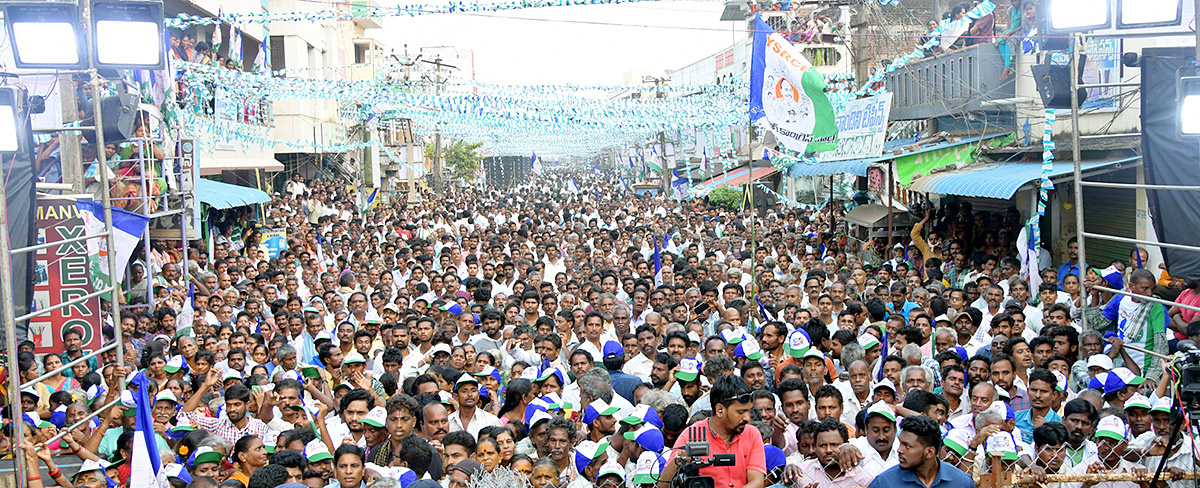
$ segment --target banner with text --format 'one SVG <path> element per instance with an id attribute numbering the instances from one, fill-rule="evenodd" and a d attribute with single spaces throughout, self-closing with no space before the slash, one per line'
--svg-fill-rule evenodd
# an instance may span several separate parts
<path id="1" fill-rule="evenodd" d="M 94 293 L 88 249 L 85 241 L 44 248 L 38 251 L 35 275 L 33 310 L 41 310 L 77 298 Z M 72 328 L 82 333 L 82 349 L 86 352 L 102 347 L 100 298 L 96 297 L 83 303 L 61 308 L 50 313 L 30 319 L 28 337 L 34 344 L 36 354 L 64 352 L 63 333 Z M 85 236 L 85 223 L 74 200 L 42 198 L 37 200 L 36 219 L 38 230 L 38 245 Z"/>
<path id="2" fill-rule="evenodd" d="M 821 161 L 833 161 L 879 157 L 882 153 L 892 98 L 892 92 L 851 101 L 839 107 L 835 107 L 835 114 L 838 131 L 837 147 L 831 151 L 819 153 L 817 158 Z"/>

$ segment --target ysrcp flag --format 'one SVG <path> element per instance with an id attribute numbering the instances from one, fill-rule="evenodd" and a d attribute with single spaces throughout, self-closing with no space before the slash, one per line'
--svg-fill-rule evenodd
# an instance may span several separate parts
<path id="1" fill-rule="evenodd" d="M 113 207 L 111 211 L 113 220 L 113 239 L 117 269 L 116 282 L 120 282 L 133 251 L 141 240 L 149 221 L 147 217 Z M 108 255 L 107 240 L 102 237 L 86 240 L 89 257 L 90 276 L 97 287 L 108 284 Z M 104 231 L 104 215 L 103 206 L 96 201 L 78 200 L 76 205 L 84 222 L 85 234 L 100 236 Z"/>
<path id="2" fill-rule="evenodd" d="M 751 64 L 751 119 L 756 121 L 762 117 L 768 127 L 789 150 L 804 152 L 834 150 L 838 133 L 833 108 L 824 92 L 826 88 L 824 77 L 813 68 L 800 51 L 756 15 Z"/>

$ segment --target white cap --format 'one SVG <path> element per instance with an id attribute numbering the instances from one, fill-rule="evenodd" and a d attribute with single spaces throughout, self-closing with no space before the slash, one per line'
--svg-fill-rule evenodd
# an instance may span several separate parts
<path id="1" fill-rule="evenodd" d="M 1104 354 L 1096 354 L 1089 357 L 1087 363 L 1087 368 L 1095 367 L 1099 367 L 1107 371 L 1113 370 L 1113 360 L 1108 356 Z"/>

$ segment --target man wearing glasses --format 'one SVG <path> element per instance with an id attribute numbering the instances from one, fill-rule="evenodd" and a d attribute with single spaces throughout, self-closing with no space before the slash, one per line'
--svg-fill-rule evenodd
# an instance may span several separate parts
<path id="1" fill-rule="evenodd" d="M 709 393 L 713 408 L 711 416 L 686 429 L 678 439 L 658 482 L 658 488 L 668 488 L 679 467 L 673 460 L 687 442 L 693 441 L 709 443 L 710 456 L 731 453 L 735 458 L 735 464 L 731 466 L 711 466 L 700 469 L 700 475 L 713 477 L 715 488 L 763 488 L 767 473 L 764 448 L 760 432 L 753 426 L 749 425 L 753 399 L 751 389 L 740 376 L 728 375 L 716 381 Z"/>

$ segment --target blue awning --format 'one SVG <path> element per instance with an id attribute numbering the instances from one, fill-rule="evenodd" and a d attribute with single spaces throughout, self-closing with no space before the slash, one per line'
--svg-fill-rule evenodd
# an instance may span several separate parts
<path id="1" fill-rule="evenodd" d="M 993 198 L 1006 200 L 1011 198 L 1025 184 L 1039 180 L 1042 174 L 1042 163 L 990 163 L 970 165 L 960 170 L 937 173 L 916 179 L 910 186 L 909 190 L 922 192 L 969 197 Z M 1102 168 L 1127 166 L 1140 161 L 1140 155 L 1121 159 L 1102 161 L 1085 161 L 1080 164 L 1085 172 Z M 1054 162 L 1051 174 L 1052 178 L 1073 173 L 1074 165 L 1070 162 Z"/>
<path id="2" fill-rule="evenodd" d="M 270 201 L 270 195 L 258 189 L 229 184 L 201 178 L 196 181 L 196 190 L 197 198 L 203 203 L 218 209 L 227 209 L 242 206 L 266 203 Z"/>
<path id="3" fill-rule="evenodd" d="M 787 175 L 791 177 L 812 176 L 827 176 L 839 174 L 853 174 L 859 176 L 866 176 L 867 170 L 872 164 L 901 157 L 924 153 L 949 147 L 977 142 L 981 140 L 1007 135 L 1008 131 L 994 134 L 966 138 L 952 142 L 945 142 L 924 146 L 915 151 L 896 154 L 894 152 L 914 143 L 912 139 L 901 139 L 884 142 L 883 153 L 880 157 L 825 162 L 821 162 L 813 164 L 797 163 L 787 169 Z"/>

